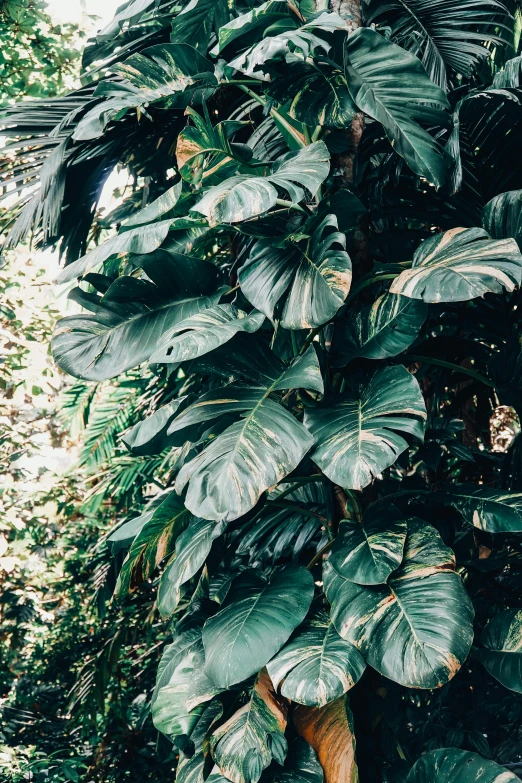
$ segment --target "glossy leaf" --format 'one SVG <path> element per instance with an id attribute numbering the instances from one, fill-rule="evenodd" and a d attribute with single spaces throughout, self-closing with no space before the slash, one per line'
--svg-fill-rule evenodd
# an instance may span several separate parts
<path id="1" fill-rule="evenodd" d="M 305 616 L 312 600 L 314 589 L 313 578 L 308 570 L 296 565 L 287 565 L 276 570 L 268 583 L 254 570 L 247 571 L 235 580 L 222 610 L 206 622 L 203 632 L 206 660 L 205 672 L 217 685 L 227 688 L 246 679 L 260 670 L 276 654 Z"/>
<path id="2" fill-rule="evenodd" d="M 445 493 L 442 497 L 443 502 L 450 504 L 460 511 L 467 522 L 482 530 L 492 533 L 503 533 L 522 532 L 522 493 L 512 493 L 488 487 L 469 484 L 455 484 L 447 487 Z"/>
<path id="3" fill-rule="evenodd" d="M 481 635 L 480 639 L 482 647 L 474 650 L 474 655 L 483 665 L 489 673 L 508 689 L 522 693 L 522 611 L 515 609 L 508 609 L 498 613 L 488 622 Z"/>
<path id="4" fill-rule="evenodd" d="M 350 289 L 352 274 L 351 260 L 346 250 L 346 238 L 339 230 L 335 215 L 327 215 L 315 229 L 310 237 L 303 241 L 283 248 L 275 248 L 267 242 L 259 241 L 246 263 L 239 271 L 241 290 L 250 302 L 273 321 L 275 317 L 274 311 L 278 303 L 282 303 L 281 324 L 286 329 L 316 328 L 331 319 L 342 305 Z"/>
<path id="5" fill-rule="evenodd" d="M 117 81 L 110 80 L 98 82 L 94 96 L 106 98 L 102 102 L 95 105 L 84 115 L 74 131 L 73 138 L 80 141 L 92 140 L 102 136 L 108 123 L 122 110 L 139 108 L 147 115 L 146 107 L 152 103 L 157 103 L 163 108 L 174 108 L 183 109 L 190 105 L 194 105 L 211 96 L 217 84 L 213 64 L 192 46 L 186 43 L 172 43 L 153 46 L 132 55 L 122 62 L 116 63 L 111 70 L 121 79 Z"/>
<path id="6" fill-rule="evenodd" d="M 213 541 L 223 532 L 223 526 L 204 520 L 195 519 L 190 522 L 188 527 L 176 540 L 175 554 L 165 568 L 160 580 L 158 591 L 158 607 L 160 614 L 164 617 L 170 617 L 180 601 L 180 587 L 197 573 L 204 564 L 212 546 Z"/>
<path id="7" fill-rule="evenodd" d="M 417 58 L 400 47 L 388 41 L 374 30 L 361 28 L 347 38 L 345 63 L 347 83 L 353 100 L 359 109 L 381 123 L 396 152 L 403 158 L 413 171 L 438 187 L 444 184 L 446 177 L 446 166 L 439 143 L 419 123 L 428 125 L 447 124 L 445 111 L 449 106 L 444 92 L 430 80 Z"/>
<path id="8" fill-rule="evenodd" d="M 209 440 L 209 444 L 193 459 L 184 465 L 176 480 L 176 489 L 180 492 L 188 485 L 185 503 L 197 516 L 218 521 L 232 520 L 241 516 L 254 506 L 263 492 L 276 484 L 295 468 L 312 446 L 312 437 L 304 426 L 284 407 L 268 396 L 277 389 L 304 388 L 322 390 L 322 381 L 315 351 L 311 348 L 290 366 L 270 369 L 274 373 L 266 386 L 249 386 L 233 385 L 207 393 L 171 423 L 167 434 L 185 431 L 205 421 L 214 421 L 223 416 L 240 416 L 239 420 L 229 426 L 217 437 Z"/>
<path id="9" fill-rule="evenodd" d="M 150 358 L 151 363 L 175 364 L 202 356 L 227 342 L 240 331 L 250 333 L 257 331 L 262 325 L 265 319 L 263 314 L 255 311 L 249 315 L 231 304 L 222 304 L 206 309 L 189 318 L 185 319 L 164 334 L 157 349 Z"/>
<path id="10" fill-rule="evenodd" d="M 415 764 L 406 779 L 405 783 L 431 783 L 435 780 L 439 783 L 516 783 L 520 778 L 493 761 L 483 758 L 477 754 L 467 751 L 452 748 L 430 751 L 422 756 Z"/>
<path id="11" fill-rule="evenodd" d="M 520 248 L 522 245 L 522 190 L 518 190 L 499 194 L 486 204 L 483 211 L 483 225 L 487 232 L 495 239 L 505 239 L 512 238 L 516 240 Z"/>
<path id="12" fill-rule="evenodd" d="M 328 561 L 324 567 L 325 590 L 332 609 L 332 620 L 341 636 L 355 645 L 369 664 L 386 677 L 407 687 L 431 689 L 440 687 L 450 680 L 457 672 L 469 653 L 473 637 L 473 609 L 459 575 L 454 572 L 455 560 L 453 553 L 445 546 L 434 528 L 420 520 L 408 519 L 408 534 L 402 567 L 390 576 L 387 584 L 376 586 L 361 586 L 340 576 Z"/>
<path id="13" fill-rule="evenodd" d="M 514 239 L 492 240 L 484 229 L 474 228 L 457 228 L 429 238 L 418 248 L 414 256 L 412 268 L 403 272 L 393 282 L 389 291 L 427 302 L 455 302 L 466 301 L 483 295 L 488 292 L 500 293 L 504 290 L 511 291 L 522 282 L 522 256 Z"/>
<path id="14" fill-rule="evenodd" d="M 285 75 L 275 79 L 269 89 L 269 96 L 285 107 L 291 117 L 311 127 L 319 125 L 331 128 L 343 129 L 349 125 L 356 113 L 357 109 L 350 95 L 344 74 L 341 69 L 319 63 L 314 65 L 303 63 L 290 63 Z"/>
<path id="15" fill-rule="evenodd" d="M 229 21 L 229 13 L 226 0 L 191 0 L 173 20 L 170 40 L 174 43 L 188 43 L 202 53 L 206 53 L 211 36 L 214 29 L 218 30 Z"/>
<path id="16" fill-rule="evenodd" d="M 362 585 L 384 584 L 392 572 L 399 568 L 402 561 L 408 526 L 407 521 L 396 507 L 391 503 L 376 503 L 368 508 L 361 522 L 354 520 L 342 520 L 330 557 L 330 562 L 334 570 L 346 579 Z"/>
<path id="17" fill-rule="evenodd" d="M 205 215 L 211 225 L 241 222 L 266 212 L 274 206 L 279 195 L 278 188 L 287 192 L 292 202 L 296 204 L 304 199 L 307 192 L 313 197 L 328 174 L 330 166 L 330 155 L 324 142 L 317 142 L 298 151 L 285 154 L 273 164 L 267 177 L 237 175 L 210 189 L 192 210 Z"/>
<path id="18" fill-rule="evenodd" d="M 360 489 L 366 486 L 385 469 L 391 466 L 408 445 L 406 440 L 397 433 L 404 432 L 422 440 L 426 415 L 424 401 L 417 382 L 402 366 L 378 369 L 368 382 L 352 393 L 340 397 L 338 401 L 327 401 L 316 408 L 306 409 L 305 424 L 315 439 L 317 445 L 311 455 L 313 460 L 333 482 L 347 488 Z"/>
<path id="19" fill-rule="evenodd" d="M 298 58 L 304 61 L 313 57 L 316 53 L 327 54 L 331 47 L 320 35 L 321 31 L 331 33 L 338 30 L 347 32 L 349 28 L 345 20 L 335 13 L 328 13 L 322 12 L 297 29 L 289 29 L 282 31 L 279 35 L 267 36 L 247 50 L 229 62 L 229 66 L 250 77 L 269 81 L 270 73 L 266 65 L 272 61 L 284 61 L 288 58 L 292 62 Z"/>
<path id="20" fill-rule="evenodd" d="M 288 705 L 285 701 L 277 697 L 267 673 L 264 669 L 260 674 L 254 687 L 249 702 L 242 707 L 224 724 L 215 731 L 211 739 L 212 753 L 216 763 L 223 775 L 234 783 L 257 783 L 264 769 L 268 767 L 274 757 L 279 763 L 283 763 L 286 756 L 287 745 L 284 733 L 286 726 Z"/>
<path id="21" fill-rule="evenodd" d="M 162 504 L 157 507 L 136 536 L 121 570 L 115 592 L 119 596 L 124 596 L 150 577 L 161 561 L 173 551 L 175 541 L 189 523 L 190 515 L 181 500 L 171 492 Z"/>
<path id="22" fill-rule="evenodd" d="M 293 713 L 293 720 L 299 734 L 309 743 L 316 753 L 323 770 L 325 783 L 356 783 L 358 779 L 358 773 L 355 756 L 355 738 L 353 726 L 353 718 L 345 696 L 323 707 L 314 707 L 298 706 Z"/>
<path id="23" fill-rule="evenodd" d="M 365 358 L 379 360 L 396 356 L 409 347 L 417 337 L 427 316 L 428 308 L 423 302 L 403 296 L 387 293 L 380 296 L 371 306 L 363 306 L 355 311 L 351 310 L 345 319 L 338 324 L 335 340 L 336 364 L 340 366 L 356 358 Z"/>
<path id="24" fill-rule="evenodd" d="M 193 629 L 177 636 L 164 652 L 159 666 L 155 690 L 152 699 L 152 716 L 155 727 L 170 738 L 174 738 L 180 735 L 190 735 L 205 709 L 205 703 L 220 691 L 205 676 L 203 667 L 204 659 L 200 629 Z"/>
<path id="25" fill-rule="evenodd" d="M 321 614 L 302 627 L 268 664 L 267 669 L 275 688 L 285 697 L 299 704 L 321 707 L 339 698 L 354 685 L 361 677 L 366 665 L 358 650 L 350 643 L 341 638 L 326 615 Z"/>

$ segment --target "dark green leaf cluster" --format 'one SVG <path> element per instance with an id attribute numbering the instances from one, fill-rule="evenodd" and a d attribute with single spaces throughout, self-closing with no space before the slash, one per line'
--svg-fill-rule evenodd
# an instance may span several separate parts
<path id="1" fill-rule="evenodd" d="M 115 552 L 127 552 L 114 593 L 120 598 L 157 579 L 157 609 L 172 629 L 173 641 L 164 649 L 151 702 L 152 722 L 179 752 L 177 780 L 239 783 L 388 781 L 515 781 L 513 758 L 492 754 L 483 726 L 445 731 L 444 697 L 455 687 L 469 692 L 479 664 L 503 687 L 519 692 L 522 639 L 519 572 L 522 495 L 519 436 L 499 446 L 493 432 L 522 414 L 520 349 L 522 258 L 520 250 L 522 94 L 515 5 L 489 0 L 452 6 L 438 0 L 364 1 L 363 26 L 351 15 L 361 4 L 274 0 L 263 3 L 196 0 L 175 5 L 133 1 L 121 7 L 113 23 L 85 50 L 91 83 L 60 102 L 28 104 L 5 112 L 6 130 L 37 150 L 23 178 L 22 207 L 6 244 L 32 233 L 43 246 L 61 239 L 66 263 L 59 276 L 82 311 L 59 321 L 51 346 L 60 368 L 83 381 L 104 382 L 143 368 L 142 401 L 122 438 L 137 473 L 157 487 L 141 514 L 122 521 L 107 539 Z M 117 162 L 134 174 L 136 191 L 93 231 L 115 229 L 94 247 L 88 243 L 101 187 Z M 422 705 L 425 724 L 438 723 L 434 736 L 418 747 L 419 717 L 409 714 Z"/>

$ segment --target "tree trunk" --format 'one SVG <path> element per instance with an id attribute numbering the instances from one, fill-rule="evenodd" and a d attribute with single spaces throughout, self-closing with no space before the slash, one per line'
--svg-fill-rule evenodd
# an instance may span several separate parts
<path id="1" fill-rule="evenodd" d="M 352 28 L 354 30 L 361 26 L 362 22 L 361 0 L 330 0 L 330 10 L 339 14 L 341 17 L 346 18 L 349 24 Z"/>

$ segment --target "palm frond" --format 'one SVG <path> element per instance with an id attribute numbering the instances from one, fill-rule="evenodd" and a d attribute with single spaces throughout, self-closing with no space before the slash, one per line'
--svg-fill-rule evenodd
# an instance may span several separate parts
<path id="1" fill-rule="evenodd" d="M 509 31 L 510 14 L 505 5 L 497 0 L 460 0 L 459 4 L 450 0 L 394 0 L 384 3 L 373 0 L 366 0 L 366 21 L 391 30 L 392 40 L 419 57 L 431 79 L 445 90 L 449 82 L 458 74 L 469 77 L 476 65 L 490 53 L 485 45 L 486 41 L 497 43 L 502 40 L 502 29 Z"/>

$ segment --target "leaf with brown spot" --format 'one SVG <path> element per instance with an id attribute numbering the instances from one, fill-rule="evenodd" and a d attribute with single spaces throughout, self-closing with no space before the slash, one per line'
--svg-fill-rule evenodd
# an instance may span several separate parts
<path id="1" fill-rule="evenodd" d="M 328 560 L 324 567 L 323 574 L 326 594 L 331 606 L 331 614 L 335 627 L 342 637 L 356 646 L 370 665 L 385 676 L 405 686 L 430 689 L 442 686 L 454 676 L 469 654 L 473 637 L 473 608 L 459 575 L 454 572 L 455 564 L 453 552 L 445 546 L 434 527 L 418 519 L 410 518 L 403 563 L 400 568 L 392 573 L 386 584 L 367 586 L 359 585 L 343 577 L 335 571 Z"/>
<path id="2" fill-rule="evenodd" d="M 356 783 L 358 779 L 358 772 L 355 757 L 355 738 L 353 730 L 353 721 L 346 696 L 323 707 L 314 707 L 298 706 L 293 712 L 293 720 L 299 734 L 309 743 L 316 753 L 324 772 L 325 778 L 325 783 Z"/>

